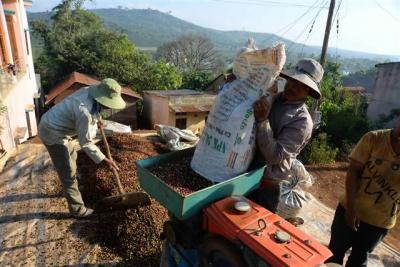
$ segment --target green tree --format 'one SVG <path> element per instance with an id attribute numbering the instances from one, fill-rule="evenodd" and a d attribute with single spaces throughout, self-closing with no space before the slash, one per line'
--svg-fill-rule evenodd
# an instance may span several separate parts
<path id="1" fill-rule="evenodd" d="M 222 73 L 225 64 L 219 56 L 218 56 L 213 44 L 207 37 L 193 34 L 180 35 L 176 40 L 162 44 L 157 50 L 156 57 L 162 59 L 176 67 L 182 75 L 183 81 L 182 88 L 200 90 L 204 89 L 210 83 L 213 78 L 213 73 Z"/>
<path id="2" fill-rule="evenodd" d="M 322 116 L 321 126 L 316 134 L 317 140 L 313 140 L 306 150 L 306 155 L 303 157 L 310 161 L 316 162 L 318 157 L 321 157 L 321 162 L 326 162 L 326 158 L 338 155 L 345 158 L 353 145 L 358 141 L 361 136 L 371 129 L 371 125 L 367 118 L 365 113 L 366 97 L 362 95 L 355 95 L 342 89 L 342 76 L 340 70 L 340 65 L 329 61 L 325 67 L 325 72 L 324 77 L 320 84 L 320 89 L 322 94 L 322 98 L 319 105 Z M 338 148 L 340 151 L 333 153 L 334 147 Z"/>
<path id="3" fill-rule="evenodd" d="M 351 73 L 343 77 L 343 83 L 347 86 L 361 86 L 370 91 L 372 90 L 377 74 L 377 68 L 373 67 L 367 70 L 363 70 L 353 73 Z"/>
<path id="4" fill-rule="evenodd" d="M 175 40 L 162 45 L 157 49 L 156 56 L 164 59 L 169 63 L 175 65 L 181 72 L 192 71 L 213 71 L 217 66 L 217 53 L 212 42 L 206 37 L 193 34 L 187 34 L 179 37 Z"/>
<path id="5" fill-rule="evenodd" d="M 145 70 L 146 75 L 141 83 L 142 90 L 162 90 L 177 89 L 181 87 L 182 81 L 182 77 L 174 66 L 167 64 L 162 60 L 149 64 Z"/>
<path id="6" fill-rule="evenodd" d="M 194 71 L 187 71 L 182 74 L 183 76 L 183 81 L 182 88 L 189 89 L 199 90 L 203 90 L 206 89 L 207 85 L 212 81 L 213 77 L 212 73 L 211 72 L 203 71 L 198 71 L 192 70 Z"/>
<path id="7" fill-rule="evenodd" d="M 325 69 L 326 73 L 321 84 L 321 88 L 323 99 L 321 106 L 321 110 L 323 119 L 321 130 L 325 132 L 330 136 L 332 141 L 337 147 L 342 147 L 346 142 L 355 143 L 366 132 L 370 129 L 370 124 L 364 112 L 366 101 L 365 95 L 353 95 L 352 93 L 344 91 L 342 85 L 342 77 L 339 70 L 340 66 L 339 64 L 328 62 L 328 63 Z"/>
<path id="8" fill-rule="evenodd" d="M 73 71 L 78 71 L 93 75 L 101 79 L 108 77 L 113 78 L 122 83 L 131 86 L 140 92 L 150 87 L 163 89 L 178 88 L 181 84 L 181 79 L 174 67 L 168 66 L 163 62 L 152 62 L 146 55 L 141 52 L 128 40 L 127 36 L 108 30 L 97 15 L 82 9 L 83 0 L 65 0 L 53 9 L 54 13 L 49 24 L 39 21 L 33 21 L 32 26 L 33 31 L 42 39 L 44 46 L 43 52 L 35 62 L 36 68 L 42 75 L 43 87 L 47 89 Z"/>
<path id="9" fill-rule="evenodd" d="M 112 77 L 116 79 L 120 82 L 129 85 L 134 86 L 142 83 L 144 72 L 149 64 L 151 64 L 146 56 L 138 51 L 136 47 L 132 44 L 126 36 L 119 36 L 111 32 L 110 34 L 97 36 L 93 36 L 93 38 L 88 38 L 87 48 L 94 52 L 95 56 L 94 60 L 88 63 L 89 71 L 99 77 L 99 78 Z"/>

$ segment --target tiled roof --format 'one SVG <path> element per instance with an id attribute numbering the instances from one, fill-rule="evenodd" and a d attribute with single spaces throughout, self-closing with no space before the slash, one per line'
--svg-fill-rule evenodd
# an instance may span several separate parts
<path id="1" fill-rule="evenodd" d="M 76 83 L 82 84 L 85 86 L 87 86 L 101 83 L 100 82 L 100 81 L 88 75 L 77 72 L 73 72 L 72 74 L 67 77 L 67 78 L 60 82 L 52 88 L 47 96 L 46 102 L 45 103 L 47 104 L 53 101 L 56 97 Z M 122 90 L 122 94 L 126 95 L 140 99 L 143 98 L 138 94 L 136 93 L 128 87 L 123 87 Z"/>

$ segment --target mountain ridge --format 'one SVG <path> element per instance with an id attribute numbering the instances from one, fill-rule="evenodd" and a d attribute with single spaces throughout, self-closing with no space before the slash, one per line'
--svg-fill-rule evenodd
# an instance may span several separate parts
<path id="1" fill-rule="evenodd" d="M 246 42 L 249 37 L 253 37 L 259 47 L 269 47 L 282 40 L 286 44 L 288 56 L 293 61 L 297 59 L 298 54 L 304 51 L 304 55 L 319 55 L 321 47 L 317 46 L 305 45 L 286 39 L 274 34 L 242 31 L 224 31 L 203 27 L 162 12 L 152 9 L 131 9 L 104 8 L 100 9 L 92 9 L 87 11 L 93 12 L 101 18 L 108 28 L 127 34 L 128 38 L 138 47 L 157 47 L 166 42 L 174 40 L 180 35 L 190 33 L 202 35 L 208 37 L 214 44 L 217 50 L 226 58 L 232 58 L 236 53 Z M 338 55 L 345 59 L 358 58 L 368 62 L 364 63 L 370 67 L 379 62 L 390 60 L 399 60 L 400 56 L 396 55 L 383 55 L 344 49 L 337 49 Z M 36 13 L 28 13 L 29 22 L 36 19 L 43 20 L 49 20 L 51 12 L 38 12 Z M 330 47 L 327 52 L 333 56 L 336 54 L 336 48 Z"/>

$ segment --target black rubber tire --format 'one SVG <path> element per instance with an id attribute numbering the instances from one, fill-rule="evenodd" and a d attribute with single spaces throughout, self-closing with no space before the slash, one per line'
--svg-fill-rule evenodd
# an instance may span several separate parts
<path id="1" fill-rule="evenodd" d="M 203 244 L 200 251 L 200 263 L 202 267 L 246 267 L 248 266 L 245 261 L 239 248 L 232 243 L 225 239 L 221 237 L 212 236 L 207 238 Z"/>

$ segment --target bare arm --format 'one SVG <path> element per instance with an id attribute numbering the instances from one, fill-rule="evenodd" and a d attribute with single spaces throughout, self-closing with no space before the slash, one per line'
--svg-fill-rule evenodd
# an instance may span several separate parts
<path id="1" fill-rule="evenodd" d="M 350 158 L 350 165 L 347 173 L 346 180 L 346 206 L 347 204 L 346 211 L 346 221 L 349 227 L 353 228 L 355 230 L 357 229 L 359 224 L 359 220 L 356 214 L 355 206 L 356 194 L 359 187 L 361 175 L 365 166 L 361 163 Z"/>

